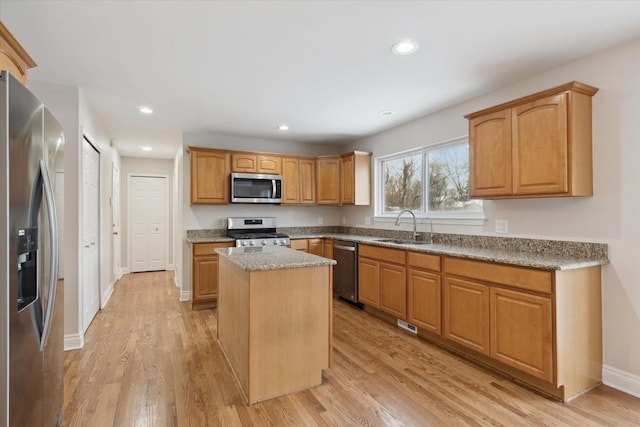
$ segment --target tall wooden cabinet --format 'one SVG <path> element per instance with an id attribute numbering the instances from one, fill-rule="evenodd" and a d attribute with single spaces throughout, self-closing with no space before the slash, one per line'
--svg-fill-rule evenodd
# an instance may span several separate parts
<path id="1" fill-rule="evenodd" d="M 232 247 L 233 243 L 194 243 L 192 247 L 193 252 L 192 257 L 192 308 L 206 308 L 215 306 L 218 294 L 218 269 L 219 255 L 215 252 L 215 248 Z"/>
<path id="2" fill-rule="evenodd" d="M 464 116 L 469 120 L 469 145 L 470 159 L 469 170 L 470 196 L 474 198 L 510 198 L 576 196 L 589 196 L 593 195 L 592 176 L 592 158 L 591 99 L 598 89 L 578 82 L 573 82 Z"/>
<path id="3" fill-rule="evenodd" d="M 230 187 L 230 157 L 229 153 L 221 150 L 193 147 L 189 147 L 191 171 L 191 204 L 228 204 L 230 199 L 229 197 Z"/>

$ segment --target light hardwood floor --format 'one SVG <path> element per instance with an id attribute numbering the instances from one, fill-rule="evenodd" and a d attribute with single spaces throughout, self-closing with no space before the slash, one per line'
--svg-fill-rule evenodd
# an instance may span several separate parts
<path id="1" fill-rule="evenodd" d="M 445 351 L 412 336 L 340 301 L 334 301 L 334 365 L 324 373 L 322 386 L 250 406 L 244 405 L 235 382 L 216 342 L 215 310 L 191 311 L 189 303 L 180 303 L 171 272 L 130 274 L 120 280 L 106 308 L 98 314 L 87 332 L 85 348 L 65 354 L 64 426 L 71 426 L 360 426 L 453 426 L 457 425 L 552 426 L 623 426 L 640 425 L 640 400 L 605 386 L 600 387 L 566 404 L 551 401 Z"/>

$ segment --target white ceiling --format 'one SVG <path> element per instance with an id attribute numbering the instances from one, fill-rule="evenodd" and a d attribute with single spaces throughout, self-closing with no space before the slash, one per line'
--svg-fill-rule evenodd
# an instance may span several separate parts
<path id="1" fill-rule="evenodd" d="M 39 65 L 30 71 L 28 79 L 80 87 L 105 130 L 123 156 L 173 158 L 183 132 L 210 132 L 306 142 L 340 143 L 378 132 L 624 41 L 640 37 L 640 1 L 157 1 L 53 1 L 1 0 L 0 18 Z M 395 56 L 389 47 L 402 38 L 413 38 L 421 46 L 412 56 Z M 156 110 L 152 116 L 141 116 L 136 107 L 146 104 Z M 288 123 L 291 129 L 286 134 L 276 129 L 279 123 Z M 142 144 L 155 147 L 150 154 L 139 151 Z M 380 110 L 393 110 L 393 116 L 379 115 Z"/>

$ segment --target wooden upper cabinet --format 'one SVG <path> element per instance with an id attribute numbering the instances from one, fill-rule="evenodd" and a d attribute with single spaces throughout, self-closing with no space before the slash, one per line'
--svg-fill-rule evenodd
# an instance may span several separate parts
<path id="1" fill-rule="evenodd" d="M 26 85 L 27 79 L 27 70 L 36 66 L 35 62 L 18 42 L 4 25 L 0 22 L 0 70 L 6 70 L 14 77 L 20 81 L 24 85 Z"/>
<path id="2" fill-rule="evenodd" d="M 370 205 L 371 201 L 371 153 L 354 151 L 341 156 L 341 204 L 346 205 Z"/>
<path id="3" fill-rule="evenodd" d="M 469 149 L 470 163 L 469 176 L 471 193 L 472 197 L 507 195 L 512 194 L 512 181 L 511 152 L 512 148 L 511 135 L 511 115 L 509 110 L 504 110 L 469 120 Z"/>
<path id="4" fill-rule="evenodd" d="M 316 163 L 316 183 L 317 205 L 340 205 L 340 178 L 341 160 L 340 156 L 326 156 L 324 157 L 318 157 Z"/>
<path id="5" fill-rule="evenodd" d="M 316 204 L 316 163 L 315 159 L 299 159 L 299 204 Z"/>
<path id="6" fill-rule="evenodd" d="M 315 183 L 316 179 L 315 174 L 315 159 L 288 158 L 286 157 L 282 159 L 283 191 L 283 204 L 315 204 L 316 200 L 315 195 Z"/>
<path id="7" fill-rule="evenodd" d="M 295 158 L 284 158 L 282 163 L 283 169 L 283 197 L 282 204 L 298 204 L 300 199 L 300 193 L 299 188 L 300 180 L 299 159 Z"/>
<path id="8" fill-rule="evenodd" d="M 228 152 L 220 150 L 193 147 L 189 147 L 191 159 L 191 204 L 228 204 L 229 200 L 230 184 L 229 180 L 230 170 L 230 157 Z"/>
<path id="9" fill-rule="evenodd" d="M 257 173 L 282 174 L 282 159 L 280 156 L 272 155 L 267 155 L 252 153 L 237 152 L 232 154 L 232 172 L 251 173 Z"/>
<path id="10" fill-rule="evenodd" d="M 599 89 L 577 82 L 573 82 L 464 116 L 469 120 L 470 180 L 470 196 L 474 198 L 513 198 L 534 197 L 589 196 L 593 195 L 592 176 L 592 97 Z"/>

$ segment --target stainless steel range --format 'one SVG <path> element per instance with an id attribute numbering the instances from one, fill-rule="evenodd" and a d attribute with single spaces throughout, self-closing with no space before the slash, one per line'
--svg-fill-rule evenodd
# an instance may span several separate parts
<path id="1" fill-rule="evenodd" d="M 227 217 L 227 236 L 236 239 L 236 247 L 269 246 L 290 246 L 290 241 L 289 236 L 276 232 L 276 224 L 275 217 Z"/>

